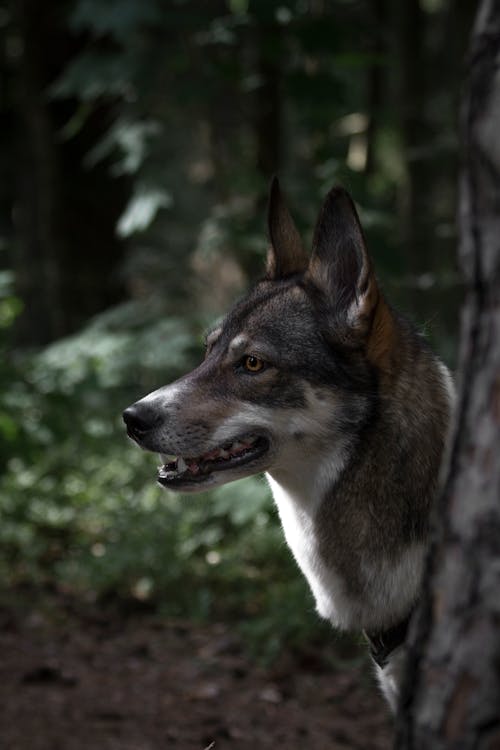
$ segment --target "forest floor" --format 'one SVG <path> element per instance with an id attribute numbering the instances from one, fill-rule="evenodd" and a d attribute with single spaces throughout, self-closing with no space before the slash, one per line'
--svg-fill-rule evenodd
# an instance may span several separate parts
<path id="1" fill-rule="evenodd" d="M 315 750 L 386 750 L 391 747 L 391 720 L 374 680 L 359 658 L 348 668 L 325 663 L 323 651 L 311 649 L 307 654 L 285 655 L 268 668 L 254 662 L 228 625 L 203 626 L 184 622 L 165 621 L 148 615 L 110 616 L 91 608 L 83 613 L 48 617 L 35 608 L 21 616 L 0 608 L 0 747 L 4 750 L 194 750 L 258 749 Z"/>

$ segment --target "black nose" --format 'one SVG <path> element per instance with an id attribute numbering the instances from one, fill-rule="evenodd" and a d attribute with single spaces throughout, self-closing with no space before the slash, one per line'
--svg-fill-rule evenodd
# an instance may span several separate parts
<path id="1" fill-rule="evenodd" d="M 125 409 L 123 413 L 123 419 L 127 427 L 127 434 L 132 438 L 139 441 L 158 423 L 159 417 L 151 407 L 147 404 L 142 404 L 138 402 Z"/>

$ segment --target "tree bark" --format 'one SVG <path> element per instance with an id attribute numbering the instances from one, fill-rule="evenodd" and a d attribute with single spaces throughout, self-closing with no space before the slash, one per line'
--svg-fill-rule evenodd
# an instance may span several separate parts
<path id="1" fill-rule="evenodd" d="M 463 109 L 464 160 L 460 188 L 460 258 L 467 287 L 462 321 L 457 413 L 444 469 L 442 495 L 437 510 L 436 529 L 430 555 L 424 599 L 410 633 L 407 671 L 396 735 L 397 750 L 434 750 L 451 749 L 500 750 L 500 304 L 500 142 L 497 134 L 500 121 L 500 80 L 497 73 L 500 48 L 500 3 L 496 0 L 482 0 L 476 21 L 470 54 L 468 88 Z"/>

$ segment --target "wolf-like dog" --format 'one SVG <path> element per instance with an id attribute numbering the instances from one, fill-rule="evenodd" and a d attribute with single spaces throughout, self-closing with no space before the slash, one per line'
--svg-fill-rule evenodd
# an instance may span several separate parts
<path id="1" fill-rule="evenodd" d="M 439 470 L 452 409 L 453 385 L 448 371 L 413 326 L 389 306 L 377 282 L 356 210 L 346 190 L 335 186 L 323 204 L 315 227 L 311 257 L 305 251 L 276 179 L 271 186 L 268 219 L 270 242 L 265 276 L 206 337 L 206 358 L 196 370 L 148 395 L 123 412 L 129 435 L 143 448 L 163 455 L 157 481 L 171 490 L 190 492 L 206 490 L 258 472 L 266 472 L 288 544 L 314 595 L 318 613 L 340 629 L 365 631 L 383 691 L 393 709 L 396 705 L 408 622 L 419 596 L 429 533 L 430 513 L 438 486 Z"/>

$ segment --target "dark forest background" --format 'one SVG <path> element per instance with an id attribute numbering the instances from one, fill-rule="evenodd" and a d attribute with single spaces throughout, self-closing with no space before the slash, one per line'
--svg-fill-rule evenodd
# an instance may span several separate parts
<path id="1" fill-rule="evenodd" d="M 308 592 L 284 544 L 264 480 L 255 477 L 207 495 L 185 498 L 166 493 L 155 484 L 156 458 L 137 450 L 125 438 L 120 411 L 142 394 L 178 376 L 200 360 L 204 328 L 260 273 L 266 248 L 265 213 L 268 183 L 278 173 L 298 223 L 308 238 L 323 196 L 335 182 L 346 186 L 356 200 L 378 272 L 390 300 L 417 322 L 450 366 L 454 367 L 461 291 L 455 259 L 457 177 L 459 165 L 458 114 L 466 48 L 476 4 L 470 0 L 236 0 L 201 2 L 186 0 L 14 0 L 0 3 L 0 135 L 0 601 L 9 606 L 26 598 L 60 595 L 178 617 L 233 619 L 261 655 L 271 658 L 284 643 L 293 644 L 322 630 Z"/>

